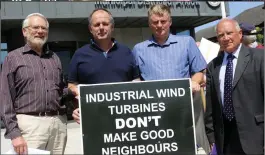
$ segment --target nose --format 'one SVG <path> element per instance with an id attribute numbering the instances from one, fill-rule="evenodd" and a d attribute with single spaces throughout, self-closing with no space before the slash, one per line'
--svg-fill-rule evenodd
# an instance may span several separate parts
<path id="1" fill-rule="evenodd" d="M 40 33 L 44 33 L 45 30 L 40 27 L 40 28 L 37 29 L 37 32 Z"/>
<path id="2" fill-rule="evenodd" d="M 103 29 L 103 24 L 100 24 L 99 28 L 102 29 Z"/>
<path id="3" fill-rule="evenodd" d="M 161 20 L 160 22 L 159 20 L 157 26 L 160 27 L 162 26 Z"/>
<path id="4" fill-rule="evenodd" d="M 230 37 L 226 34 L 224 34 L 223 38 L 224 40 L 228 40 L 229 38 Z"/>
<path id="5" fill-rule="evenodd" d="M 47 28 L 39 26 L 39 27 L 36 28 L 36 31 L 39 33 L 43 33 L 47 31 Z"/>

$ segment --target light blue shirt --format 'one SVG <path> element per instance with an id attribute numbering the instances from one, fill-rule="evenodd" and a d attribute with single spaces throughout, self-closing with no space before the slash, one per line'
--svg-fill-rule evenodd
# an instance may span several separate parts
<path id="1" fill-rule="evenodd" d="M 141 75 L 144 80 L 154 80 L 169 79 L 186 78 L 190 78 L 191 75 L 195 73 L 203 70 L 206 68 L 207 64 L 196 44 L 193 38 L 189 36 L 178 36 L 170 34 L 166 42 L 162 45 L 160 45 L 155 41 L 153 37 L 143 42 L 136 44 L 133 49 L 133 53 L 136 59 L 136 63 L 139 67 Z"/>
<path id="2" fill-rule="evenodd" d="M 222 105 L 224 105 L 224 86 L 225 74 L 226 70 L 227 60 L 228 53 L 226 52 L 225 51 L 224 56 L 221 68 L 220 69 L 219 77 L 220 91 L 221 95 Z M 234 77 L 235 71 L 238 59 L 240 48 L 241 50 L 241 43 L 238 48 L 235 52 L 231 53 L 236 57 L 233 60 L 233 79 Z"/>

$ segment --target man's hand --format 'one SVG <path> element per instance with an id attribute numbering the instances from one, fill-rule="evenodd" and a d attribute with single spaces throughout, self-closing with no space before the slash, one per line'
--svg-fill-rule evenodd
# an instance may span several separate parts
<path id="1" fill-rule="evenodd" d="M 78 108 L 74 110 L 72 116 L 75 121 L 79 124 L 80 124 L 80 119 L 79 108 Z"/>
<path id="2" fill-rule="evenodd" d="M 192 81 L 192 85 L 191 83 L 192 87 L 192 91 L 195 92 L 201 91 L 200 90 L 200 84 L 196 83 L 198 82 Z"/>
<path id="3" fill-rule="evenodd" d="M 68 87 L 71 91 L 76 98 L 79 94 L 78 89 L 76 84 L 68 83 Z"/>
<path id="4" fill-rule="evenodd" d="M 28 154 L 28 149 L 27 144 L 23 137 L 22 136 L 12 139 L 12 144 L 14 148 L 14 151 L 19 154 Z"/>

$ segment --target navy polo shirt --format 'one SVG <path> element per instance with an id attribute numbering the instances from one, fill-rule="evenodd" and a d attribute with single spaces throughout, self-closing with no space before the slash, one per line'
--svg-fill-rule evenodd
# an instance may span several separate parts
<path id="1" fill-rule="evenodd" d="M 134 56 L 129 48 L 114 41 L 113 47 L 109 50 L 107 54 L 101 49 L 92 41 L 91 43 L 84 46 L 77 50 L 73 56 L 69 68 L 69 74 L 68 79 L 70 83 L 87 84 L 105 83 L 118 82 L 122 82 L 131 81 L 139 77 L 139 73 Z"/>

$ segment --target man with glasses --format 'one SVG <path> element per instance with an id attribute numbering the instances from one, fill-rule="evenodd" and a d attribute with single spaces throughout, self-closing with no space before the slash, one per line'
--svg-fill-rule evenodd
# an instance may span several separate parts
<path id="1" fill-rule="evenodd" d="M 6 129 L 5 137 L 11 139 L 15 151 L 19 154 L 27 153 L 28 148 L 35 148 L 50 151 L 51 154 L 63 154 L 66 145 L 67 135 L 67 129 L 66 125 L 67 121 L 65 111 L 61 109 L 60 101 L 63 93 L 62 68 L 59 57 L 45 45 L 48 35 L 49 24 L 46 18 L 42 14 L 34 13 L 27 16 L 23 21 L 22 30 L 26 44 L 22 47 L 8 53 L 8 54 L 4 61 L 0 79 L 0 86 L 1 110 L 0 110 Z"/>

